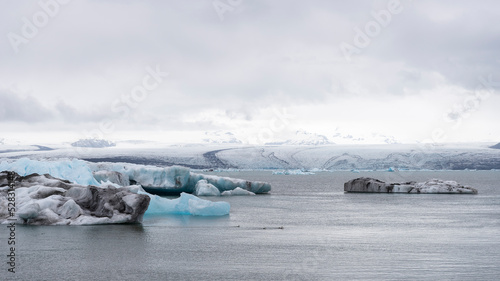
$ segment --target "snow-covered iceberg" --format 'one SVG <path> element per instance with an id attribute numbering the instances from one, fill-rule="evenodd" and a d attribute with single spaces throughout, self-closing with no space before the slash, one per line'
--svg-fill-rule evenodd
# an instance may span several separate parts
<path id="1" fill-rule="evenodd" d="M 349 181 L 344 184 L 344 191 L 347 192 L 374 193 L 428 193 L 451 194 L 478 194 L 477 190 L 471 187 L 459 184 L 455 181 L 446 181 L 438 179 L 432 179 L 428 181 L 419 183 L 415 182 L 397 183 L 386 183 L 377 179 L 363 177 L 355 179 Z"/>

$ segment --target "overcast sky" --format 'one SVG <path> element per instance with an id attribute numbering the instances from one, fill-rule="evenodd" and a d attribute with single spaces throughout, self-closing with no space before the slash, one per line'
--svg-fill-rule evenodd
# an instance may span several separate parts
<path id="1" fill-rule="evenodd" d="M 212 0 L 174 1 L 60 1 L 52 0 L 30 1 L 0 1 L 0 137 L 38 135 L 47 138 L 64 133 L 72 139 L 94 135 L 108 139 L 176 138 L 204 131 L 230 131 L 248 142 L 284 138 L 290 133 L 300 129 L 330 137 L 336 134 L 366 135 L 374 133 L 393 136 L 403 142 L 425 141 L 500 141 L 500 3 L 495 1 L 288 1 Z"/>

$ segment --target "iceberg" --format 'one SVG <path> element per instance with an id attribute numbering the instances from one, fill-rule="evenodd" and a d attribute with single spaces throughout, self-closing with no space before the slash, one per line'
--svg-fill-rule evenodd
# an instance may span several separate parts
<path id="1" fill-rule="evenodd" d="M 344 191 L 347 192 L 372 193 L 418 193 L 416 194 L 424 193 L 447 194 L 477 194 L 478 190 L 468 186 L 464 186 L 454 181 L 448 181 L 437 179 L 433 179 L 423 182 L 418 183 L 414 181 L 402 183 L 386 183 L 377 179 L 362 177 L 348 181 L 344 185 Z"/>
<path id="2" fill-rule="evenodd" d="M 147 215 L 167 214 L 182 215 L 207 216 L 221 216 L 228 215 L 230 211 L 230 204 L 226 202 L 213 202 L 201 199 L 193 195 L 185 193 L 181 193 L 180 197 L 175 199 L 169 199 L 163 198 L 157 195 L 150 195 L 151 199 L 150 205 L 146 214 Z"/>
<path id="3" fill-rule="evenodd" d="M 302 169 L 293 169 L 291 170 L 281 170 L 273 171 L 272 174 L 275 175 L 312 175 L 316 173 L 300 170 Z"/>
<path id="4" fill-rule="evenodd" d="M 238 179 L 193 173 L 189 168 L 179 166 L 161 167 L 122 163 L 88 163 L 89 167 L 95 173 L 99 170 L 99 180 L 104 181 L 108 180 L 117 184 L 114 174 L 110 173 L 107 177 L 105 172 L 118 172 L 130 180 L 130 183 L 141 185 L 147 192 L 155 194 L 179 194 L 183 192 L 196 194 L 196 185 L 200 180 L 204 180 L 203 184 L 209 184 L 218 189 L 220 193 L 225 191 L 232 190 L 238 187 L 257 194 L 262 193 L 267 193 L 272 189 L 269 183 L 257 181 L 247 181 L 242 179 Z"/>
<path id="5" fill-rule="evenodd" d="M 229 214 L 230 204 L 226 202 L 211 202 L 183 192 L 186 190 L 201 195 L 214 195 L 219 196 L 221 191 L 240 189 L 234 194 L 239 195 L 245 192 L 254 193 L 246 190 L 269 191 L 271 186 L 267 183 L 255 182 L 193 173 L 187 168 L 177 166 L 164 168 L 123 163 L 91 163 L 80 160 L 40 161 L 23 158 L 12 161 L 4 161 L 0 163 L 0 171 L 14 171 L 21 182 L 22 187 L 16 189 L 16 198 L 22 202 L 17 218 L 22 222 L 30 224 L 69 224 L 73 225 L 90 224 L 127 223 L 140 222 L 143 214 L 176 214 L 200 216 L 221 216 Z M 7 180 L 0 180 L 0 222 L 6 222 L 7 202 Z M 143 213 L 135 217 L 119 213 L 124 210 L 128 212 L 130 208 L 126 207 L 138 204 L 137 195 L 148 201 Z M 176 199 L 168 199 L 146 192 L 144 186 L 163 190 L 180 192 L 180 197 Z M 29 179 L 37 179 L 36 184 L 32 186 Z M 100 211 L 94 210 L 95 204 L 99 204 Z"/>
<path id="6" fill-rule="evenodd" d="M 241 188 L 238 187 L 233 190 L 224 191 L 221 195 L 224 196 L 238 196 L 251 195 L 255 195 L 255 193 L 245 190 Z"/>
<path id="7" fill-rule="evenodd" d="M 35 173 L 40 174 L 49 174 L 54 177 L 68 180 L 74 183 L 82 185 L 94 185 L 98 187 L 99 183 L 95 178 L 87 162 L 78 159 L 57 161 L 37 161 L 26 158 L 22 158 L 14 161 L 2 161 L 0 164 L 0 171 L 13 171 L 22 176 L 24 176 Z"/>
<path id="8" fill-rule="evenodd" d="M 47 175 L 32 174 L 25 176 L 20 176 L 17 172 L 0 172 L 0 223 L 4 224 L 14 219 L 19 223 L 35 225 L 76 225 L 99 224 L 130 223 L 141 223 L 151 198 L 143 194 L 134 193 L 131 189 L 110 187 L 104 188 L 89 185 L 85 186 L 77 184 Z M 10 207 L 8 198 L 12 198 L 10 194 L 15 194 L 15 212 Z"/>
<path id="9" fill-rule="evenodd" d="M 220 196 L 221 193 L 220 192 L 218 188 L 213 185 L 209 183 L 205 180 L 199 180 L 196 184 L 195 188 L 195 192 L 194 194 L 198 196 Z"/>
<path id="10" fill-rule="evenodd" d="M 112 183 L 120 186 L 135 185 L 139 185 L 143 187 L 145 191 L 155 194 L 165 194 L 196 193 L 196 185 L 200 180 L 204 180 L 208 183 L 216 187 L 221 193 L 225 191 L 232 190 L 238 187 L 257 194 L 264 193 L 268 193 L 271 189 L 271 184 L 264 182 L 254 181 L 194 173 L 188 168 L 179 166 L 161 167 L 124 163 L 93 163 L 76 159 L 70 160 L 48 161 L 39 161 L 23 158 L 13 161 L 2 161 L 0 164 L 0 171 L 14 171 L 23 176 L 34 173 L 43 174 L 49 174 L 55 177 L 65 179 L 81 185 L 88 185 L 101 186 L 105 183 Z"/>

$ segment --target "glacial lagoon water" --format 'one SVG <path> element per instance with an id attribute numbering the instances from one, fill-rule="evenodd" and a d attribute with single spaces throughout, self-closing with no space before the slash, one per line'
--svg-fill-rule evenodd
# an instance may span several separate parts
<path id="1" fill-rule="evenodd" d="M 211 200 L 224 200 L 231 204 L 230 216 L 211 218 L 184 216 L 147 216 L 142 225 L 59 226 L 16 226 L 16 274 L 8 273 L 6 261 L 8 231 L 4 225 L 0 231 L 0 251 L 4 260 L 0 269 L 0 280 L 498 280 L 500 273 L 500 171 L 465 171 L 373 172 L 323 172 L 312 175 L 272 175 L 271 171 L 213 172 L 217 175 L 272 182 L 272 194 L 252 196 L 207 198 Z M 343 192 L 343 182 L 361 176 L 370 176 L 386 181 L 422 181 L 432 178 L 450 179 L 479 189 L 479 195 L 401 194 L 352 194 Z"/>

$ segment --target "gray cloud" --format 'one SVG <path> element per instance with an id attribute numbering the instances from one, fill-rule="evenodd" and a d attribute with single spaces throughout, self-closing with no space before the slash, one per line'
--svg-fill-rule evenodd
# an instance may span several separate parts
<path id="1" fill-rule="evenodd" d="M 98 122 L 111 116 L 111 114 L 97 108 L 87 111 L 77 108 L 62 101 L 52 104 L 46 105 L 39 101 L 38 98 L 30 95 L 20 95 L 11 91 L 2 90 L 4 91 L 0 91 L 0 122 L 9 122 L 14 121 L 18 122 L 33 123 L 52 122 L 62 120 L 68 124 L 91 122 Z"/>
<path id="2" fill-rule="evenodd" d="M 54 117 L 52 112 L 40 103 L 37 99 L 30 96 L 24 97 L 20 97 L 13 94 L 0 91 L 0 122 L 9 121 L 34 122 L 42 122 L 53 118 Z"/>
<path id="3" fill-rule="evenodd" d="M 232 11 L 227 12 L 221 21 L 210 0 L 184 1 L 87 1 L 71 1 L 60 7 L 58 14 L 15 54 L 6 36 L 0 42 L 0 87 L 7 88 L 17 85 L 25 92 L 33 93 L 39 101 L 12 94 L 3 94 L 0 115 L 6 121 L 44 122 L 56 120 L 62 123 L 97 123 L 107 118 L 117 118 L 110 105 L 140 83 L 145 73 L 145 67 L 159 65 L 171 74 L 128 118 L 116 120 L 120 128 L 133 127 L 137 129 L 219 128 L 224 126 L 213 120 L 219 118 L 249 123 L 262 117 L 259 110 L 276 106 L 314 106 L 329 103 L 334 104 L 359 97 L 376 100 L 388 96 L 395 99 L 434 90 L 438 96 L 442 88 L 460 88 L 473 91 L 479 82 L 478 78 L 493 75 L 493 81 L 500 81 L 499 65 L 500 33 L 500 3 L 492 0 L 478 2 L 462 1 L 401 1 L 404 11 L 391 17 L 391 22 L 349 63 L 338 48 L 342 42 L 352 43 L 356 27 L 363 29 L 368 22 L 374 20 L 371 13 L 386 9 L 388 1 L 270 1 L 244 1 Z M 0 5 L 0 34 L 21 33 L 22 17 L 30 18 L 40 8 L 36 2 L 3 1 Z M 222 112 L 223 116 L 214 116 L 203 121 L 198 115 L 204 111 Z M 8 104 L 18 107 L 22 104 L 27 108 L 14 113 Z M 36 112 L 39 117 L 30 117 Z M 200 120 L 196 125 L 191 120 Z"/>

